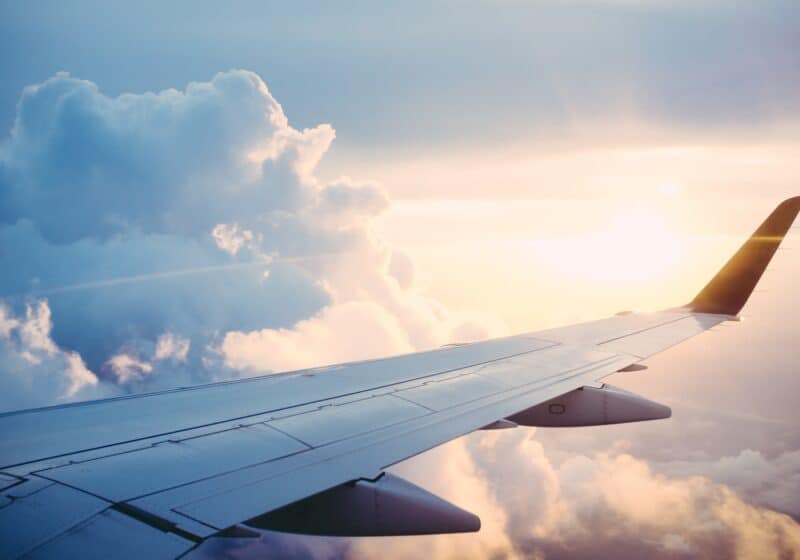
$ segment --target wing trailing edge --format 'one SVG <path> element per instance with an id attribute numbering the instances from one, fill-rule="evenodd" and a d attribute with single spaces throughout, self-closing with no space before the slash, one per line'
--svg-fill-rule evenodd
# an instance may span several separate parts
<path id="1" fill-rule="evenodd" d="M 786 234 L 800 211 L 800 195 L 786 200 L 779 204 L 760 226 L 693 300 L 688 306 L 693 312 L 734 316 L 738 314 L 748 299 Z"/>

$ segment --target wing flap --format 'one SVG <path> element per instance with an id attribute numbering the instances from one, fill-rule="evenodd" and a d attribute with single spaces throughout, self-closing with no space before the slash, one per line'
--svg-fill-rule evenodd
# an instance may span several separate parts
<path id="1" fill-rule="evenodd" d="M 169 532 L 164 532 L 114 510 L 107 509 L 41 545 L 27 554 L 25 558 L 46 560 L 57 558 L 73 558 L 105 560 L 111 558 L 118 560 L 139 560 L 145 558 L 149 560 L 176 558 L 193 548 L 197 543 Z"/>
<path id="2" fill-rule="evenodd" d="M 108 508 L 112 504 L 84 492 L 62 485 L 33 480 L 29 483 L 24 483 L 3 493 L 11 498 L 10 503 L 0 509 L 0 540 L 2 544 L 0 558 L 14 558 L 24 555 L 38 546 Z"/>
<path id="3" fill-rule="evenodd" d="M 263 462 L 303 451 L 310 447 L 264 424 L 258 424 L 208 435 L 181 440 L 175 438 L 144 449 L 121 453 L 83 462 L 78 462 L 37 472 L 39 476 L 91 492 L 114 502 L 120 502 Z"/>
<path id="4" fill-rule="evenodd" d="M 362 478 L 372 479 L 381 473 L 386 467 L 476 429 L 493 421 L 529 407 L 533 403 L 557 396 L 572 388 L 609 374 L 633 362 L 633 358 L 623 356 L 569 371 L 563 371 L 560 375 L 514 388 L 389 427 L 266 464 L 260 465 L 135 501 L 137 507 L 157 510 L 168 516 L 170 510 L 215 528 L 222 529 L 345 482 Z M 508 368 L 529 368 L 531 363 L 509 364 Z"/>

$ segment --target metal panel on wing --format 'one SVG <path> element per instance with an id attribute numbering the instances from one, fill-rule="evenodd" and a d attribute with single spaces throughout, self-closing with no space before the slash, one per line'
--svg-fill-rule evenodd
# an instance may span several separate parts
<path id="1" fill-rule="evenodd" d="M 422 407 L 389 395 L 358 400 L 334 406 L 327 406 L 314 411 L 287 417 L 269 422 L 270 425 L 314 447 L 375 430 L 427 414 L 429 411 Z"/>
<path id="2" fill-rule="evenodd" d="M 584 358 L 590 365 L 559 373 L 548 366 L 549 357 L 542 351 L 531 354 L 531 360 L 522 363 L 507 359 L 504 370 L 510 373 L 537 365 L 534 355 L 543 354 L 538 369 L 552 373 L 548 380 L 513 388 L 466 403 L 347 439 L 278 461 L 246 469 L 187 487 L 176 488 L 167 493 L 137 502 L 136 506 L 168 508 L 189 518 L 222 529 L 240 521 L 236 516 L 252 517 L 350 480 L 375 477 L 387 466 L 479 428 L 491 422 L 563 393 L 573 387 L 607 375 L 633 362 L 632 358 L 601 353 L 605 358 L 594 364 L 587 357 L 597 358 L 594 352 L 583 352 Z M 576 356 L 582 353 L 575 349 Z"/>
<path id="3" fill-rule="evenodd" d="M 79 558 L 83 560 L 105 560 L 111 558 L 115 560 L 137 560 L 149 558 L 176 558 L 194 547 L 196 543 L 145 524 L 114 510 L 106 510 L 88 521 L 39 546 L 25 557 L 33 560 L 62 559 Z"/>
<path id="4" fill-rule="evenodd" d="M 257 424 L 200 437 L 164 442 L 146 449 L 118 454 L 102 458 L 41 471 L 41 476 L 81 488 L 114 501 L 123 501 L 176 486 L 289 455 L 309 449 L 304 444 L 263 424 Z"/>
<path id="5" fill-rule="evenodd" d="M 676 321 L 669 322 L 631 335 L 610 340 L 600 345 L 601 348 L 616 352 L 622 352 L 643 358 L 655 354 L 713 327 L 725 321 L 725 317 L 714 315 L 688 315 Z"/>
<path id="6" fill-rule="evenodd" d="M 439 411 L 463 403 L 476 400 L 508 389 L 508 387 L 497 381 L 470 373 L 440 381 L 431 381 L 419 386 L 397 392 L 398 396 L 423 406 L 429 409 Z"/>
<path id="7" fill-rule="evenodd" d="M 27 493 L 25 488 L 19 487 L 15 498 L 11 503 L 0 509 L 0 558 L 16 558 L 28 552 L 54 536 L 60 534 L 109 507 L 111 504 L 86 493 L 58 484 L 50 483 L 46 486 L 35 482 L 37 490 Z"/>
<path id="8" fill-rule="evenodd" d="M 168 434 L 238 419 L 244 420 L 255 415 L 335 398 L 425 377 L 536 350 L 554 344 L 526 334 L 471 345 L 450 347 L 395 357 L 313 369 L 155 393 L 0 414 L 0 468 L 37 461 L 49 457 Z"/>

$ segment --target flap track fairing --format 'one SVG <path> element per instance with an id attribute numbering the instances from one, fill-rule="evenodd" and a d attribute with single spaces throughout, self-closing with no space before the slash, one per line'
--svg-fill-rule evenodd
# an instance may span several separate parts
<path id="1" fill-rule="evenodd" d="M 339 536 L 392 536 L 474 532 L 480 530 L 480 520 L 477 516 L 454 505 L 409 482 L 391 474 L 385 473 L 375 480 L 359 480 L 339 486 L 250 520 L 246 524 L 255 528 L 316 535 Z"/>

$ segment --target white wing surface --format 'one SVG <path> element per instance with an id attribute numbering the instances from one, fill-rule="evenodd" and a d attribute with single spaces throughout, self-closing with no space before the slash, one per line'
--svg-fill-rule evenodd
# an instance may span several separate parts
<path id="1" fill-rule="evenodd" d="M 387 535 L 474 531 L 480 527 L 477 517 L 409 483 L 383 472 L 391 465 L 475 430 L 517 425 L 568 426 L 614 423 L 668 417 L 669 408 L 596 382 L 737 315 L 800 209 L 800 196 L 783 202 L 693 301 L 684 308 L 652 313 L 631 313 L 579 325 L 388 358 L 132 396 L 0 414 L 0 557 L 63 558 L 67 557 L 178 558 L 210 536 L 254 536 L 253 527 L 332 535 Z"/>

